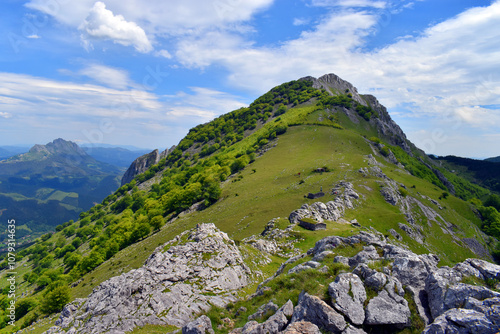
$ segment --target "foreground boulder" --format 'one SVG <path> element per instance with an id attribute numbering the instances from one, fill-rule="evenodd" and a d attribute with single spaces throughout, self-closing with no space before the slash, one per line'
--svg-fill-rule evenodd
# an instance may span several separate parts
<path id="1" fill-rule="evenodd" d="M 182 334 L 203 334 L 207 333 L 210 334 L 214 334 L 214 332 L 212 328 L 211 320 L 206 315 L 202 315 L 204 316 L 201 316 L 197 319 L 196 320 L 189 323 L 182 328 Z"/>
<path id="2" fill-rule="evenodd" d="M 291 323 L 302 321 L 307 321 L 316 324 L 319 328 L 332 333 L 340 333 L 346 328 L 347 324 L 343 316 L 338 313 L 331 307 L 319 298 L 315 296 L 312 296 L 305 292 L 302 292 L 299 297 L 298 304 L 293 313 Z"/>
<path id="3" fill-rule="evenodd" d="M 334 282 L 329 285 L 329 293 L 332 299 L 332 303 L 335 309 L 346 316 L 350 321 L 352 323 L 356 325 L 362 325 L 365 319 L 365 314 L 363 304 L 367 298 L 365 289 L 362 281 L 356 274 L 348 273 L 343 273 L 338 275 Z"/>
<path id="4" fill-rule="evenodd" d="M 224 306 L 229 302 L 235 300 L 236 291 L 248 284 L 250 271 L 244 263 L 241 254 L 234 243 L 227 235 L 216 228 L 214 224 L 203 224 L 190 231 L 185 232 L 170 242 L 157 248 L 146 261 L 143 267 L 110 279 L 102 283 L 85 299 L 78 300 L 73 304 L 67 305 L 56 324 L 62 330 L 70 330 L 76 333 L 102 333 L 108 331 L 130 331 L 137 326 L 143 326 L 147 324 L 171 325 L 182 327 L 194 319 L 195 314 L 211 309 L 211 305 Z"/>

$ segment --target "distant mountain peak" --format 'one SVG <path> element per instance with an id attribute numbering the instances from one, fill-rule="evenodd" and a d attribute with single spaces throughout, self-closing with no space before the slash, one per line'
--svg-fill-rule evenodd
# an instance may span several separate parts
<path id="1" fill-rule="evenodd" d="M 28 151 L 30 152 L 11 158 L 16 161 L 19 158 L 24 160 L 39 159 L 44 156 L 58 155 L 59 154 L 77 156 L 87 157 L 88 155 L 84 150 L 79 147 L 76 143 L 62 139 L 63 138 L 58 138 L 49 143 L 45 145 L 36 144 Z"/>

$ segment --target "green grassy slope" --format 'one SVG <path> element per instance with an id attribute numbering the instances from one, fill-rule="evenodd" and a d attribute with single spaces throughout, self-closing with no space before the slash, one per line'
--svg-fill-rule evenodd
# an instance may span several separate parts
<path id="1" fill-rule="evenodd" d="M 389 233 L 390 228 L 395 230 L 404 238 L 401 242 L 417 253 L 432 252 L 440 256 L 442 264 L 450 264 L 476 256 L 459 238 L 474 238 L 487 245 L 478 227 L 481 223 L 470 204 L 454 196 L 439 200 L 439 206 L 432 202 L 442 196 L 443 189 L 427 180 L 410 174 L 407 170 L 387 160 L 373 142 L 367 139 L 380 134 L 372 124 L 360 115 L 357 123 L 352 123 L 344 112 L 343 107 L 319 104 L 320 96 L 307 88 L 311 97 L 296 106 L 289 102 L 285 113 L 272 116 L 280 107 L 276 103 L 267 111 L 270 115 L 243 138 L 230 137 L 230 133 L 223 134 L 218 142 L 225 142 L 203 157 L 196 156 L 197 137 L 193 134 L 177 158 L 163 161 L 159 166 L 153 166 L 149 174 L 126 186 L 81 217 L 80 221 L 59 226 L 57 233 L 46 236 L 19 258 L 19 291 L 27 292 L 41 303 L 45 294 L 39 281 L 42 276 L 52 277 L 45 291 L 57 285 L 78 281 L 71 289 L 71 299 L 87 296 L 95 286 L 112 277 L 141 266 L 155 248 L 199 223 L 213 223 L 235 240 L 240 241 L 250 236 L 260 234 L 271 219 L 281 217 L 280 223 L 286 225 L 288 215 L 303 204 L 317 201 L 326 202 L 334 198 L 330 191 L 339 181 L 349 181 L 361 196 L 354 208 L 344 213 L 347 220 L 357 219 L 361 227 L 354 227 L 349 224 L 329 223 L 326 231 L 308 231 L 295 226 L 296 247 L 304 252 L 322 237 L 334 234 L 344 236 L 355 234 L 361 229 L 376 230 L 398 243 Z M 373 155 L 387 176 L 406 188 L 406 196 L 411 196 L 437 212 L 454 227 L 455 239 L 436 224 L 429 224 L 423 214 L 416 208 L 413 212 L 422 228 L 425 240 L 422 246 L 403 232 L 397 224 L 407 222 L 399 208 L 386 202 L 380 191 L 382 178 L 361 173 L 358 169 L 368 167 L 368 154 Z M 177 215 L 176 211 L 165 209 L 174 191 L 185 201 L 189 189 L 199 184 L 214 185 L 214 174 L 221 180 L 217 201 L 209 202 L 207 193 L 194 198 L 201 203 L 202 210 L 192 210 Z M 99 252 L 114 242 L 118 234 L 131 238 L 131 232 L 139 226 L 148 224 L 159 215 L 166 223 L 159 231 L 146 233 L 133 242 L 121 243 L 122 249 L 108 256 Z M 71 270 L 66 257 L 75 254 L 88 262 L 92 254 L 100 256 L 99 266 L 89 265 L 88 272 Z M 272 274 L 285 259 L 272 255 L 271 262 L 252 268 L 262 271 L 262 279 Z M 238 159 L 255 159 L 241 170 L 234 170 L 230 176 L 225 174 Z M 241 241 L 241 250 L 250 258 L 259 256 L 255 249 Z M 318 192 L 321 188 L 328 194 L 314 201 L 303 197 L 310 192 Z M 19 326 L 41 311 L 36 307 L 18 322 Z M 286 133 L 272 135 L 277 126 L 285 126 Z M 241 293 L 253 292 L 258 280 Z M 317 173 L 313 170 L 326 166 L 330 172 Z M 5 286 L 5 270 L 0 278 L 0 288 Z M 23 274 L 35 272 L 37 276 L 30 284 L 31 277 Z M 207 135 L 206 142 L 215 145 L 216 141 Z M 407 161 L 415 161 L 416 157 L 406 156 Z M 204 144 L 206 153 L 211 144 Z M 69 244 L 78 245 L 70 251 Z M 283 99 L 282 95 L 275 95 L 275 99 Z M 202 126 L 197 133 L 205 133 Z M 186 201 L 186 208 L 193 203 Z M 131 203 L 124 200 L 128 195 Z M 66 246 L 65 257 L 61 255 Z"/>

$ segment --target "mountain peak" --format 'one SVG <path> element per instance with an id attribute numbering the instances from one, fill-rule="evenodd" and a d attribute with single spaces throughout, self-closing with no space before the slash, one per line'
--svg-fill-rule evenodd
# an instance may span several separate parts
<path id="1" fill-rule="evenodd" d="M 357 88 L 347 81 L 344 80 L 335 74 L 329 73 L 317 78 L 309 76 L 299 79 L 313 82 L 313 88 L 320 89 L 324 89 L 331 95 L 341 95 L 350 94 L 352 95 L 352 99 L 361 104 L 367 107 L 367 103 L 358 93 Z"/>
<path id="2" fill-rule="evenodd" d="M 45 145 L 36 144 L 30 149 L 28 153 L 23 154 L 14 157 L 9 160 L 36 160 L 45 157 L 56 155 L 64 155 L 85 157 L 89 157 L 88 154 L 75 143 L 70 141 L 67 141 L 61 138 L 58 138 L 49 143 Z"/>

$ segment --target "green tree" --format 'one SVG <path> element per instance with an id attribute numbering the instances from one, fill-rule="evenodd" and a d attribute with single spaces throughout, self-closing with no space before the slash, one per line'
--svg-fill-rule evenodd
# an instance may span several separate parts
<path id="1" fill-rule="evenodd" d="M 69 302 L 70 298 L 70 288 L 64 285 L 65 286 L 60 286 L 55 288 L 51 291 L 47 292 L 42 299 L 40 308 L 42 312 L 46 314 L 50 314 L 55 313 L 61 311 L 64 306 Z"/>
<path id="2" fill-rule="evenodd" d="M 157 215 L 152 218 L 151 219 L 150 224 L 153 228 L 155 231 L 160 229 L 163 226 L 164 222 L 163 218 L 161 215 Z"/>
<path id="3" fill-rule="evenodd" d="M 85 272 L 89 272 L 95 268 L 99 265 L 104 261 L 103 257 L 101 253 L 94 250 L 89 254 L 89 255 L 82 258 L 78 265 L 80 270 L 85 273 Z"/>
<path id="4" fill-rule="evenodd" d="M 489 196 L 484 203 L 484 206 L 488 207 L 489 206 L 494 207 L 498 210 L 496 211 L 500 211 L 500 196 L 496 195 L 497 194 L 493 194 Z"/>
<path id="5" fill-rule="evenodd" d="M 30 311 L 36 307 L 37 305 L 37 301 L 33 298 L 23 298 L 25 299 L 18 300 L 16 303 L 15 314 L 16 320 L 18 320 L 24 316 Z"/>
<path id="6" fill-rule="evenodd" d="M 132 232 L 129 238 L 129 242 L 130 244 L 135 242 L 146 236 L 150 233 L 150 228 L 148 224 L 144 223 L 137 225 Z"/>
<path id="7" fill-rule="evenodd" d="M 63 262 L 66 267 L 71 270 L 81 259 L 82 257 L 79 253 L 75 252 L 73 253 L 67 253 L 64 258 Z"/>
<path id="8" fill-rule="evenodd" d="M 232 174 L 236 173 L 244 168 L 249 162 L 249 158 L 245 155 L 245 156 L 239 158 L 232 163 L 230 167 L 231 171 Z"/>

